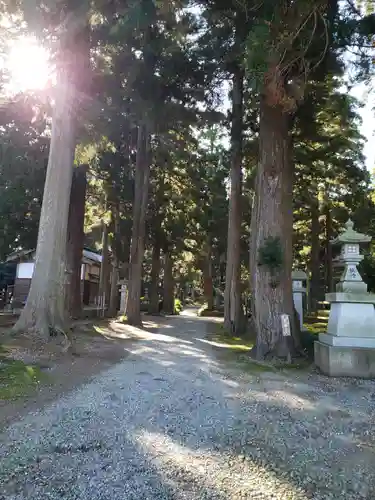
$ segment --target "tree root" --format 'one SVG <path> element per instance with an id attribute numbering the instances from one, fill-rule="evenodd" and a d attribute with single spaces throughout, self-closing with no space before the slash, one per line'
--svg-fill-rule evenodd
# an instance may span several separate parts
<path id="1" fill-rule="evenodd" d="M 62 351 L 65 353 L 73 349 L 73 341 L 70 333 L 67 333 L 64 328 L 58 327 L 50 327 L 50 335 L 56 337 L 60 334 L 61 335 L 65 338 L 65 346 L 63 346 Z"/>
<path id="2" fill-rule="evenodd" d="M 67 353 L 76 354 L 73 337 L 70 330 L 60 326 L 53 326 L 46 321 L 39 320 L 37 321 L 33 320 L 29 322 L 19 321 L 15 324 L 11 331 L 11 337 L 22 336 L 32 341 L 34 345 L 36 345 L 40 348 L 42 348 L 50 343 L 52 338 L 57 339 L 60 335 L 65 338 L 62 348 L 62 353 Z"/>

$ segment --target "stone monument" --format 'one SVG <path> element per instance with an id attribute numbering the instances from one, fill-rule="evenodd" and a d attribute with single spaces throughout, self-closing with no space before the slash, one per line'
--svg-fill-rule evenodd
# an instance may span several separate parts
<path id="1" fill-rule="evenodd" d="M 319 340 L 314 343 L 315 357 L 315 362 L 322 372 L 330 376 L 348 376 L 368 378 L 375 377 L 375 295 L 368 293 L 367 287 L 359 273 L 357 266 L 363 258 L 360 252 L 360 244 L 371 242 L 371 237 L 356 232 L 353 227 L 353 222 L 349 219 L 343 232 L 330 243 L 341 247 L 341 253 L 339 259 L 344 268 L 343 273 L 336 287 L 336 292 L 326 294 L 326 301 L 331 304 L 327 333 L 319 335 Z"/>
<path id="2" fill-rule="evenodd" d="M 307 277 L 306 273 L 300 270 L 294 270 L 292 273 L 292 278 L 293 296 L 294 306 L 299 316 L 300 326 L 303 330 L 303 321 L 304 311 L 303 302 L 303 298 L 306 293 L 306 288 L 303 283 L 307 281 Z"/>
<path id="3" fill-rule="evenodd" d="M 126 310 L 128 294 L 128 282 L 125 280 L 123 280 L 119 282 L 120 286 L 120 309 L 119 313 L 120 315 L 124 315 L 126 314 Z"/>

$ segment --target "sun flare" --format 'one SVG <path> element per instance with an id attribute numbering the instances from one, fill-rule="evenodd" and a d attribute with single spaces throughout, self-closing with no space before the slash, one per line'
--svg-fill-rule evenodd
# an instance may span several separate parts
<path id="1" fill-rule="evenodd" d="M 9 76 L 8 90 L 13 93 L 21 92 L 29 90 L 42 90 L 46 88 L 51 80 L 52 72 L 51 66 L 49 60 L 49 54 L 47 50 L 38 44 L 37 40 L 33 38 L 21 38 L 10 44 L 8 53 L 3 65 Z"/>

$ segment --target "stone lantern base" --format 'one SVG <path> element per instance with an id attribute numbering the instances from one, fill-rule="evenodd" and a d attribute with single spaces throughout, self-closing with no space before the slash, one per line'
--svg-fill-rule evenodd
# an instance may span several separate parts
<path id="1" fill-rule="evenodd" d="M 319 335 L 319 340 L 330 345 L 360 347 L 375 347 L 375 295 L 368 293 L 359 294 L 343 292 L 326 294 L 326 300 L 331 303 L 331 308 L 327 330 L 327 335 L 323 334 Z"/>
<path id="2" fill-rule="evenodd" d="M 327 294 L 326 299 L 331 302 L 331 308 L 327 332 L 319 335 L 319 341 L 314 344 L 315 356 L 315 363 L 324 374 L 331 376 L 345 376 L 367 378 L 375 378 L 375 294 L 358 294 L 339 292 Z"/>
<path id="3" fill-rule="evenodd" d="M 319 341 L 314 342 L 314 350 L 315 362 L 323 374 L 333 377 L 375 378 L 375 348 L 358 348 L 329 345 Z"/>
<path id="4" fill-rule="evenodd" d="M 339 282 L 336 286 L 336 293 L 326 294 L 326 299 L 331 305 L 327 333 L 319 335 L 319 341 L 314 343 L 315 355 L 315 363 L 322 372 L 330 376 L 343 376 L 369 378 L 375 378 L 375 295 L 367 292 L 367 286 L 363 281 L 357 268 L 363 257 L 360 253 L 359 244 L 371 242 L 371 237 L 354 231 L 353 222 L 349 219 L 345 226 L 346 230 L 330 243 L 341 246 L 340 262 L 344 265 L 344 270 Z"/>

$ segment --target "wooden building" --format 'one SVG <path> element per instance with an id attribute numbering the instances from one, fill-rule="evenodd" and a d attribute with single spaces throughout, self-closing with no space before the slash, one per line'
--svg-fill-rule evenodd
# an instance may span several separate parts
<path id="1" fill-rule="evenodd" d="M 12 262 L 17 264 L 13 288 L 13 308 L 18 308 L 23 307 L 26 301 L 29 290 L 34 269 L 35 255 L 35 250 L 22 250 L 24 251 L 15 252 L 8 257 L 6 261 L 8 263 Z M 84 306 L 96 306 L 98 303 L 98 296 L 100 275 L 100 271 L 102 259 L 101 255 L 85 248 L 82 255 L 81 278 L 81 288 L 82 302 Z"/>

